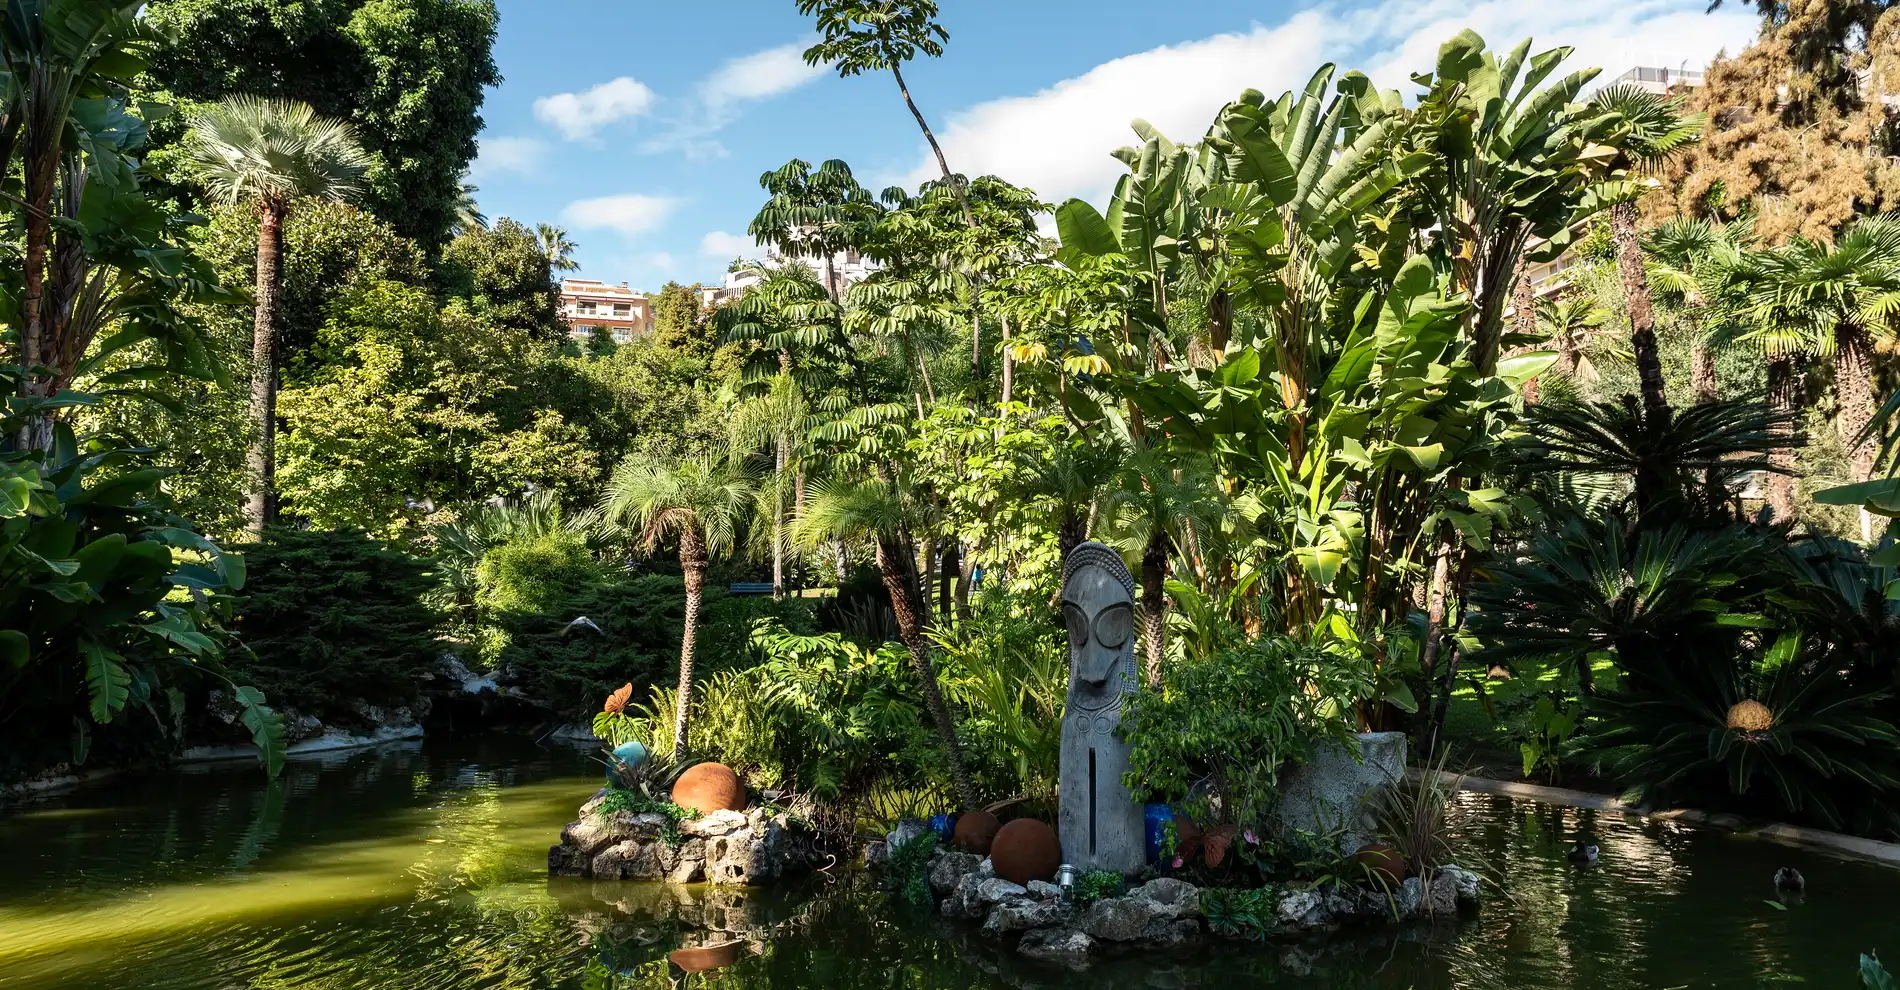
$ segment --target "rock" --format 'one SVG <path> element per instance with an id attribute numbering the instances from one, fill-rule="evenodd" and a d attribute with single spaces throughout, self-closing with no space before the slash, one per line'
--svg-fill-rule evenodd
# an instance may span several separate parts
<path id="1" fill-rule="evenodd" d="M 1173 920 L 1157 917 L 1144 928 L 1139 937 L 1139 941 L 1161 948 L 1176 948 L 1199 941 L 1202 935 L 1201 925 L 1193 919 Z"/>
<path id="2" fill-rule="evenodd" d="M 958 882 L 965 876 L 976 872 L 982 860 L 974 854 L 962 852 L 948 852 L 939 856 L 930 868 L 929 880 L 933 891 L 938 897 L 946 896 L 957 887 Z"/>
<path id="3" fill-rule="evenodd" d="M 1153 905 L 1155 917 L 1167 920 L 1198 916 L 1200 912 L 1200 890 L 1193 885 L 1179 879 L 1163 877 L 1152 880 L 1131 892 L 1128 897 L 1145 901 Z"/>
<path id="4" fill-rule="evenodd" d="M 918 837 L 932 833 L 927 822 L 921 819 L 907 818 L 899 820 L 896 828 L 885 837 L 888 850 L 894 853 Z"/>
<path id="5" fill-rule="evenodd" d="M 744 787 L 735 772 L 720 763 L 706 762 L 695 765 L 684 772 L 674 784 L 671 797 L 674 804 L 706 814 L 722 810 L 742 812 L 748 804 Z"/>
<path id="6" fill-rule="evenodd" d="M 1455 915 L 1458 909 L 1458 879 L 1452 874 L 1440 869 L 1433 875 L 1427 889 L 1425 902 L 1428 914 L 1439 917 L 1447 917 Z"/>
<path id="7" fill-rule="evenodd" d="M 630 839 L 615 843 L 593 857 L 590 866 L 590 875 L 596 879 L 657 879 L 666 873 L 659 854 L 664 844 L 634 839 Z"/>
<path id="8" fill-rule="evenodd" d="M 667 815 L 657 812 L 645 812 L 633 816 L 632 820 L 636 825 L 658 829 L 665 829 L 670 821 Z"/>
<path id="9" fill-rule="evenodd" d="M 880 867 L 889 861 L 889 847 L 885 841 L 878 840 L 867 843 L 862 850 L 861 859 L 862 865 L 866 867 Z"/>
<path id="10" fill-rule="evenodd" d="M 1032 880 L 1026 886 L 1029 896 L 1040 899 L 1061 898 L 1063 893 L 1060 887 L 1054 884 L 1042 881 Z"/>
<path id="11" fill-rule="evenodd" d="M 1008 898 L 1025 896 L 1027 892 L 1024 887 L 999 877 L 981 880 L 976 886 L 975 898 L 986 907 L 997 903 Z"/>
<path id="12" fill-rule="evenodd" d="M 1423 881 L 1416 877 L 1409 877 L 1393 891 L 1396 913 L 1399 919 L 1408 919 L 1416 916 L 1420 910 L 1425 896 Z"/>
<path id="13" fill-rule="evenodd" d="M 992 860 L 986 856 L 978 866 L 975 874 L 981 879 L 988 879 L 996 876 Z"/>
<path id="14" fill-rule="evenodd" d="M 977 894 L 978 889 L 985 880 L 974 873 L 961 877 L 950 895 L 942 900 L 939 907 L 940 913 L 946 917 L 965 920 L 972 920 L 986 916 L 989 905 L 979 900 Z"/>
<path id="15" fill-rule="evenodd" d="M 1084 932 L 1071 928 L 1051 928 L 1034 930 L 1025 934 L 1018 943 L 1017 951 L 1024 956 L 1046 962 L 1075 965 L 1085 962 L 1094 945 L 1094 940 Z"/>
<path id="16" fill-rule="evenodd" d="M 610 788 L 602 787 L 587 802 L 583 804 L 580 810 L 580 815 L 584 818 L 588 817 L 610 792 Z"/>
<path id="17" fill-rule="evenodd" d="M 1283 892 L 1275 907 L 1275 913 L 1282 925 L 1293 928 L 1311 928 L 1323 926 L 1327 922 L 1324 897 L 1310 890 L 1288 890 Z"/>
<path id="18" fill-rule="evenodd" d="M 1340 831 L 1340 853 L 1352 853 L 1371 840 L 1374 832 L 1370 803 L 1386 786 L 1403 779 L 1406 764 L 1405 734 L 1400 732 L 1361 733 L 1356 738 L 1358 753 L 1356 760 L 1350 747 L 1334 741 L 1316 745 L 1306 761 L 1284 770 L 1273 824 L 1284 834 L 1301 831 L 1314 835 L 1327 835 Z"/>
<path id="19" fill-rule="evenodd" d="M 1450 876 L 1456 892 L 1456 900 L 1459 908 L 1474 909 L 1480 905 L 1481 878 L 1475 872 L 1456 865 L 1446 865 L 1439 870 L 1440 874 Z"/>
<path id="20" fill-rule="evenodd" d="M 983 934 L 994 937 L 1015 931 L 1056 926 L 1068 922 L 1074 915 L 1074 907 L 1065 900 L 1037 900 L 1026 897 L 1005 899 L 996 904 L 990 911 L 981 930 Z"/>
<path id="21" fill-rule="evenodd" d="M 1077 927 L 1098 940 L 1125 942 L 1139 940 L 1150 923 L 1157 918 L 1158 906 L 1151 901 L 1130 897 L 1101 899 L 1090 905 L 1081 917 Z"/>
<path id="22" fill-rule="evenodd" d="M 561 834 L 561 842 L 579 856 L 591 857 L 620 839 L 606 821 L 599 821 L 585 814 L 582 819 L 571 823 L 564 828 Z"/>

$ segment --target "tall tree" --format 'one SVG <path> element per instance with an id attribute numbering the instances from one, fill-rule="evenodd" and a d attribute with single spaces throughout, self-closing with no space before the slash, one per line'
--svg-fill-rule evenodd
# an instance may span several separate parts
<path id="1" fill-rule="evenodd" d="M 370 163 L 346 123 L 318 116 L 308 104 L 235 96 L 194 116 L 187 142 L 192 177 L 207 195 L 228 205 L 253 204 L 258 212 L 258 230 L 250 405 L 252 435 L 247 460 L 246 528 L 259 540 L 272 514 L 276 398 L 278 385 L 277 296 L 281 278 L 282 225 L 292 200 L 306 198 L 345 200 L 357 194 Z"/>
<path id="2" fill-rule="evenodd" d="M 535 229 L 543 253 L 554 271 L 561 272 L 573 271 L 579 269 L 579 264 L 573 260 L 572 255 L 578 245 L 568 237 L 568 233 L 565 229 L 546 223 L 538 223 Z"/>
<path id="3" fill-rule="evenodd" d="M 754 498 L 750 480 L 719 459 L 700 457 L 671 462 L 636 457 L 622 464 L 614 471 L 601 504 L 607 520 L 637 529 L 639 543 L 651 553 L 670 540 L 676 542 L 684 579 L 686 601 L 673 732 L 675 754 L 689 753 L 689 722 L 698 620 L 702 605 L 705 572 L 712 555 L 728 552 Z"/>
<path id="4" fill-rule="evenodd" d="M 840 160 L 827 160 L 814 171 L 805 161 L 793 159 L 778 169 L 761 175 L 760 184 L 770 195 L 748 226 L 747 233 L 759 243 L 772 246 L 783 258 L 823 259 L 824 285 L 834 304 L 843 305 L 843 288 L 835 270 L 834 257 L 841 252 L 863 248 L 866 235 L 881 211 L 874 197 L 857 182 L 848 164 Z"/>
<path id="5" fill-rule="evenodd" d="M 528 333 L 544 341 L 562 340 L 568 332 L 552 263 L 539 232 L 507 217 L 490 226 L 472 228 L 455 237 L 443 250 L 438 276 L 449 295 L 464 300 L 475 312 L 498 325 Z"/>
<path id="6" fill-rule="evenodd" d="M 951 171 L 939 142 L 912 97 L 902 74 L 902 66 L 919 54 L 940 58 L 948 33 L 937 21 L 938 5 L 934 0 L 797 0 L 802 15 L 815 16 L 822 41 L 806 49 L 803 57 L 809 65 L 831 64 L 841 77 L 848 78 L 869 71 L 890 71 L 905 102 L 936 157 L 944 181 L 955 193 L 968 223 L 975 224 L 960 177 Z"/>
<path id="7" fill-rule="evenodd" d="M 958 799 L 967 811 L 980 807 L 976 791 L 964 764 L 955 726 L 937 680 L 924 631 L 930 617 L 924 602 L 918 565 L 916 534 L 926 527 L 928 508 L 901 472 L 891 471 L 889 479 L 814 484 L 808 505 L 796 528 L 796 538 L 810 549 L 832 539 L 867 539 L 873 546 L 880 574 L 891 601 L 900 637 L 910 655 L 926 708 L 931 715 Z"/>
<path id="8" fill-rule="evenodd" d="M 449 232 L 453 237 L 488 227 L 488 218 L 482 211 L 476 198 L 480 188 L 470 181 L 466 169 L 459 182 L 453 217 Z"/>
<path id="9" fill-rule="evenodd" d="M 1708 118 L 1701 114 L 1680 114 L 1676 101 L 1632 85 L 1608 86 L 1593 97 L 1592 106 L 1604 114 L 1613 130 L 1605 143 L 1616 149 L 1612 172 L 1639 182 L 1653 180 L 1653 175 L 1697 140 Z M 1642 403 L 1647 415 L 1660 418 L 1670 413 L 1655 330 L 1652 301 L 1637 227 L 1636 186 L 1630 187 L 1611 208 L 1610 221 L 1631 327 L 1631 341 L 1639 378 Z"/>
<path id="10" fill-rule="evenodd" d="M 500 18 L 492 0 L 152 0 L 145 15 L 154 27 L 178 39 L 153 58 L 151 76 L 161 86 L 188 100 L 214 101 L 240 93 L 306 102 L 323 115 L 351 121 L 372 159 L 363 204 L 431 251 L 445 242 L 456 219 L 464 170 L 476 155 L 485 90 L 502 82 L 491 53 Z"/>
<path id="11" fill-rule="evenodd" d="M 701 303 L 697 285 L 687 286 L 669 280 L 651 300 L 654 323 L 653 340 L 655 346 L 694 353 L 703 357 L 712 351 L 716 335 L 712 318 Z"/>
<path id="12" fill-rule="evenodd" d="M 1677 216 L 1662 223 L 1647 236 L 1644 245 L 1650 282 L 1671 301 L 1682 308 L 1690 337 L 1692 383 L 1699 405 L 1717 401 L 1720 396 L 1713 345 L 1714 339 L 1727 336 L 1727 324 L 1747 308 L 1745 299 L 1735 298 L 1732 274 L 1740 262 L 1742 249 L 1752 240 L 1752 224 L 1745 220 L 1726 224 L 1700 218 Z"/>

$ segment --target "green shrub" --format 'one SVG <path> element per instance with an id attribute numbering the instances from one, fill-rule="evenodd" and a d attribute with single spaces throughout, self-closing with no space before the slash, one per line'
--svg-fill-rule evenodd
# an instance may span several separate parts
<path id="1" fill-rule="evenodd" d="M 543 612 L 601 578 L 583 535 L 566 529 L 519 535 L 486 550 L 477 569 L 477 607 L 501 612 Z"/>
<path id="2" fill-rule="evenodd" d="M 1141 691 L 1129 696 L 1121 728 L 1133 745 L 1125 783 L 1140 800 L 1178 802 L 1186 798 L 1192 782 L 1209 776 L 1224 799 L 1225 816 L 1239 822 L 1256 821 L 1269 807 L 1280 766 L 1303 755 L 1310 739 L 1323 736 L 1346 737 L 1355 728 L 1350 716 L 1353 703 L 1368 695 L 1372 687 L 1355 658 L 1285 637 L 1271 637 L 1205 658 L 1187 656 L 1167 668 L 1165 691 Z"/>
<path id="3" fill-rule="evenodd" d="M 250 653 L 235 668 L 275 701 L 325 720 L 349 724 L 361 719 L 354 710 L 358 702 L 387 706 L 414 702 L 439 653 L 434 632 L 438 614 L 427 602 L 437 583 L 428 563 L 355 530 L 294 530 L 272 529 L 265 543 L 243 548 L 251 576 L 232 627 Z"/>

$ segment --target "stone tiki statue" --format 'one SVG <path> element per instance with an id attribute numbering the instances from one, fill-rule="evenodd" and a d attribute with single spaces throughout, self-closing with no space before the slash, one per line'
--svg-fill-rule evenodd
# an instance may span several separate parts
<path id="1" fill-rule="evenodd" d="M 1061 598 L 1069 640 L 1070 676 L 1061 737 L 1059 832 L 1064 862 L 1083 872 L 1105 869 L 1132 875 L 1145 866 L 1144 813 L 1121 781 L 1129 762 L 1130 745 L 1116 736 L 1126 696 L 1140 687 L 1134 655 L 1134 581 L 1118 553 L 1101 543 L 1090 541 L 1077 546 L 1065 560 Z"/>

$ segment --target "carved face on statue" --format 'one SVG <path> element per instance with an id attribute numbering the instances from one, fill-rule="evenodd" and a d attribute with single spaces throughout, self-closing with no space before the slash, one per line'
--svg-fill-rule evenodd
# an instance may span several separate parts
<path id="1" fill-rule="evenodd" d="M 1071 671 L 1070 706 L 1094 709 L 1116 703 L 1133 685 L 1132 643 L 1134 628 L 1132 583 L 1112 550 L 1099 544 L 1085 544 L 1072 553 L 1067 567 L 1061 596 L 1069 641 Z"/>

